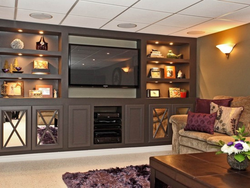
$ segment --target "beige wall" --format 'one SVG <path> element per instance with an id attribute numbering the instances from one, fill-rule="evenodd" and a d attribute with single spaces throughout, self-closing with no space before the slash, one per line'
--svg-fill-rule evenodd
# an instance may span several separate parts
<path id="1" fill-rule="evenodd" d="M 239 27 L 221 32 L 207 36 L 199 38 L 197 41 L 197 96 L 201 98 L 212 98 L 217 95 L 221 95 L 242 96 L 250 95 L 250 23 Z M 221 52 L 216 46 L 216 45 L 225 43 L 235 43 L 236 45 L 230 55 L 229 59 L 226 58 L 226 55 Z"/>

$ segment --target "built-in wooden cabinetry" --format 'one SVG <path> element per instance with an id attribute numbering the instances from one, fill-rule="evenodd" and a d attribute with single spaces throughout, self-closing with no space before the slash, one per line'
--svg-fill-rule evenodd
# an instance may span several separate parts
<path id="1" fill-rule="evenodd" d="M 186 113 L 193 108 L 196 96 L 196 39 L 179 37 L 109 31 L 71 27 L 0 20 L 0 61 L 2 68 L 6 59 L 11 64 L 16 58 L 19 64 L 22 68 L 23 73 L 0 73 L 0 85 L 5 81 L 23 81 L 24 85 L 24 97 L 14 98 L 0 98 L 1 105 L 0 126 L 0 155 L 27 153 L 92 149 L 147 146 L 167 144 L 171 144 L 172 131 L 168 119 L 173 114 L 179 114 Z M 69 43 L 69 36 L 80 36 L 97 37 L 137 41 L 137 45 L 140 52 L 139 81 L 139 87 L 134 89 L 136 93 L 134 98 L 120 98 L 104 96 L 105 98 L 69 97 L 68 75 Z M 121 118 L 121 142 L 108 144 L 94 144 L 94 112 L 101 107 L 118 107 Z M 154 67 L 163 68 L 168 65 L 175 66 L 176 71 L 181 70 L 185 74 L 185 78 L 180 79 L 176 78 L 172 79 L 164 78 L 149 78 L 148 75 L 150 69 Z M 52 85 L 57 91 L 57 98 L 29 98 L 29 91 L 37 85 Z M 49 66 L 50 74 L 44 75 L 40 75 L 32 74 L 33 64 L 33 60 L 43 60 L 49 62 Z M 188 90 L 187 98 L 169 98 L 168 87 L 178 87 Z M 48 50 L 36 50 L 36 44 L 43 35 L 48 44 Z M 24 49 L 12 49 L 9 44 L 16 38 L 21 39 L 24 43 Z M 160 89 L 160 97 L 156 98 L 147 97 L 147 89 Z M 146 57 L 152 49 L 156 49 L 160 51 L 164 57 L 158 58 Z M 170 49 L 176 54 L 183 54 L 183 59 L 174 59 L 165 57 Z M 18 146 L 10 146 L 12 137 L 18 140 Z M 10 117 L 18 111 L 19 115 L 17 119 Z M 25 122 L 24 127 L 18 126 L 18 121 Z M 51 143 L 44 140 L 45 136 L 50 136 Z M 6 125 L 10 127 L 10 130 L 5 129 Z M 23 29 L 22 33 L 18 32 L 18 29 Z M 48 130 L 44 133 L 39 129 Z M 22 52 L 22 57 L 17 54 Z M 44 34 L 38 34 L 42 30 Z M 168 44 L 173 41 L 173 45 Z M 13 121 L 9 121 L 7 116 Z M 155 44 L 156 40 L 160 43 Z M 53 131 L 57 130 L 56 135 Z"/>
<path id="2" fill-rule="evenodd" d="M 0 47 L 1 69 L 6 61 L 8 61 L 9 65 L 14 63 L 15 59 L 16 59 L 20 67 L 22 67 L 22 73 L 3 73 L 1 70 L 0 77 L 1 81 L 0 82 L 2 85 L 3 81 L 22 81 L 24 84 L 24 90 L 23 97 L 28 99 L 29 95 L 29 90 L 33 90 L 36 85 L 52 85 L 52 94 L 54 88 L 57 92 L 57 97 L 60 97 L 61 87 L 60 89 L 62 76 L 61 71 L 62 64 L 61 51 L 61 33 L 59 32 L 44 31 L 42 28 L 40 30 L 36 29 L 27 29 L 24 27 L 9 28 L 8 27 L 4 28 L 0 28 L 0 36 L 1 40 Z M 44 75 L 38 74 L 33 74 L 33 65 L 35 60 L 49 61 L 49 74 Z M 46 38 L 45 39 L 48 44 L 48 50 L 36 50 L 36 44 L 42 37 Z M 13 49 L 10 44 L 16 39 L 20 39 L 24 43 L 24 47 L 21 49 Z M 43 35 L 38 33 L 43 30 Z M 22 32 L 18 31 L 22 28 Z"/>

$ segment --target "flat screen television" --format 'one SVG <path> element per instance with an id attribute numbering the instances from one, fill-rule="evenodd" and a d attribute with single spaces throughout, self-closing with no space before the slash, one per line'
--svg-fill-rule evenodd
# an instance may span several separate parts
<path id="1" fill-rule="evenodd" d="M 121 48 L 113 47 L 93 46 L 85 45 L 69 44 L 69 85 L 74 86 L 101 87 L 125 87 L 134 88 L 138 87 L 139 73 L 139 49 Z"/>

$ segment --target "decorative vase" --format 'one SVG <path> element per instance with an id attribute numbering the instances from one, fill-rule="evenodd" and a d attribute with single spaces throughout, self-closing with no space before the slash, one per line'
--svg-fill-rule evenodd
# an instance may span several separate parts
<path id="1" fill-rule="evenodd" d="M 232 155 L 228 155 L 227 158 L 228 163 L 232 169 L 241 170 L 246 170 L 249 165 L 249 161 L 247 157 L 244 161 L 240 162 L 238 161 L 234 158 L 234 154 L 230 154 Z"/>
<path id="2" fill-rule="evenodd" d="M 186 98 L 186 92 L 180 92 L 181 99 L 182 98 Z"/>

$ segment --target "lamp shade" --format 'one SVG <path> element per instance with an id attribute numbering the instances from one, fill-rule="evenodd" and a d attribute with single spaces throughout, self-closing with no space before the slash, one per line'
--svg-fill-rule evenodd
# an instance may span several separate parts
<path id="1" fill-rule="evenodd" d="M 235 45 L 236 44 L 222 44 L 215 46 L 221 50 L 221 52 L 222 52 L 226 54 L 229 54 L 233 49 Z"/>

